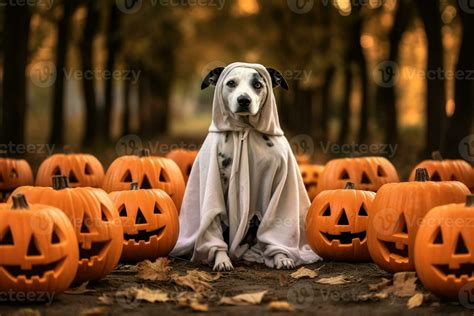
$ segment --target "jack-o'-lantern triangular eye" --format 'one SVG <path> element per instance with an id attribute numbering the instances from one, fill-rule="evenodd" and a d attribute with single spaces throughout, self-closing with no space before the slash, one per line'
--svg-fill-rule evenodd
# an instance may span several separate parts
<path id="1" fill-rule="evenodd" d="M 162 213 L 158 205 L 155 203 L 154 210 L 154 212 L 152 213 L 157 214 L 162 214 Z"/>
<path id="2" fill-rule="evenodd" d="M 90 233 L 89 225 L 90 219 L 88 215 L 84 214 L 84 217 L 81 226 L 80 232 L 83 233 Z"/>
<path id="3" fill-rule="evenodd" d="M 347 215 L 345 209 L 342 209 L 341 214 L 338 220 L 337 225 L 342 225 L 344 226 L 349 225 L 349 221 L 347 217 Z"/>
<path id="4" fill-rule="evenodd" d="M 307 177 L 307 173 L 305 172 L 303 172 L 302 175 L 303 178 L 306 178 Z"/>
<path id="5" fill-rule="evenodd" d="M 151 189 L 152 187 L 150 183 L 149 179 L 147 175 L 144 175 L 140 188 L 143 189 Z"/>
<path id="6" fill-rule="evenodd" d="M 441 178 L 438 172 L 436 171 L 431 175 L 430 180 L 433 181 L 441 181 Z"/>
<path id="7" fill-rule="evenodd" d="M 2 172 L 1 174 L 0 172 L 0 183 L 3 184 L 5 182 L 3 176 Z"/>
<path id="8" fill-rule="evenodd" d="M 27 252 L 27 256 L 40 256 L 41 254 L 37 246 L 37 242 L 35 237 L 33 236 L 32 236 L 29 243 Z"/>
<path id="9" fill-rule="evenodd" d="M 109 221 L 108 217 L 107 216 L 107 211 L 103 209 L 105 208 L 102 205 L 101 207 L 101 217 L 102 221 L 106 221 L 105 222 Z"/>
<path id="10" fill-rule="evenodd" d="M 10 178 L 16 178 L 14 179 L 18 178 L 18 173 L 16 169 L 14 168 L 12 168 L 10 172 Z"/>
<path id="11" fill-rule="evenodd" d="M 322 216 L 329 216 L 327 217 L 331 216 L 331 210 L 330 205 L 327 205 L 327 206 L 324 210 L 322 214 Z"/>
<path id="12" fill-rule="evenodd" d="M 119 209 L 119 216 L 122 217 L 127 217 L 127 210 L 125 205 L 122 205 Z"/>
<path id="13" fill-rule="evenodd" d="M 162 168 L 160 171 L 159 181 L 162 182 L 167 182 L 167 176 L 165 174 L 165 170 Z"/>
<path id="14" fill-rule="evenodd" d="M 135 224 L 146 224 L 147 222 L 146 218 L 145 217 L 140 208 L 138 208 L 137 213 Z"/>
<path id="15" fill-rule="evenodd" d="M 454 254 L 469 254 L 469 250 L 467 248 L 463 236 L 462 238 L 462 234 L 459 234 L 458 237 L 456 245 L 455 252 Z"/>
<path id="16" fill-rule="evenodd" d="M 362 204 L 359 210 L 358 215 L 359 216 L 368 216 L 368 214 L 366 210 L 366 208 L 364 204 Z"/>
<path id="17" fill-rule="evenodd" d="M 403 213 L 402 212 L 396 224 L 396 226 L 395 233 L 399 233 L 408 234 L 408 230 L 406 221 L 405 217 Z"/>
<path id="18" fill-rule="evenodd" d="M 341 173 L 341 175 L 339 177 L 340 180 L 346 180 L 350 179 L 349 173 L 348 173 L 346 169 L 344 169 Z"/>
<path id="19" fill-rule="evenodd" d="M 127 170 L 124 175 L 123 174 L 122 181 L 120 182 L 124 182 L 129 183 L 133 181 L 132 178 L 132 176 L 130 170 Z"/>
<path id="20" fill-rule="evenodd" d="M 60 176 L 62 175 L 60 167 L 56 167 L 53 171 L 53 176 Z"/>
<path id="21" fill-rule="evenodd" d="M 455 174 L 451 175 L 450 180 L 451 181 L 457 181 L 457 179 L 455 175 L 453 175 Z"/>
<path id="22" fill-rule="evenodd" d="M 361 180 L 361 184 L 370 184 L 372 183 L 370 179 L 365 171 L 363 171 L 362 174 Z"/>
<path id="23" fill-rule="evenodd" d="M 73 173 L 75 172 L 71 170 L 69 174 L 68 181 L 69 179 L 69 183 L 78 183 L 79 181 L 75 173 Z"/>
<path id="24" fill-rule="evenodd" d="M 377 176 L 380 177 L 387 177 L 387 175 L 385 171 L 382 166 L 379 165 L 377 168 Z"/>
<path id="25" fill-rule="evenodd" d="M 87 175 L 92 175 L 93 173 L 91 166 L 90 167 L 89 163 L 86 163 L 85 165 L 84 174 Z"/>
<path id="26" fill-rule="evenodd" d="M 434 237 L 433 244 L 443 244 L 444 240 L 443 242 L 443 236 L 442 231 L 440 227 L 438 227 L 435 234 L 434 233 Z"/>
<path id="27" fill-rule="evenodd" d="M 53 227 L 52 237 L 51 242 L 51 244 L 56 244 L 60 243 L 60 239 L 59 236 L 56 231 L 56 227 Z"/>
<path id="28" fill-rule="evenodd" d="M 3 236 L 0 240 L 0 245 L 14 245 L 13 235 L 9 226 L 7 230 L 3 235 Z"/>

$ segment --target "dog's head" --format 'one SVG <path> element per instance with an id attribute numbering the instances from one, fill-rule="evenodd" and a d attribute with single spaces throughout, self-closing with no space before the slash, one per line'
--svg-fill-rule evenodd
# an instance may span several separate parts
<path id="1" fill-rule="evenodd" d="M 258 113 L 269 91 L 266 83 L 261 74 L 254 69 L 246 67 L 238 67 L 231 70 L 224 79 L 222 92 L 225 105 L 230 111 L 238 115 L 245 116 L 250 116 Z M 270 75 L 272 83 L 272 88 L 279 86 L 288 91 L 288 85 L 280 72 L 272 68 L 266 68 Z M 204 89 L 211 85 L 215 86 L 224 68 L 220 67 L 213 70 L 206 76 L 201 85 L 201 89 Z"/>

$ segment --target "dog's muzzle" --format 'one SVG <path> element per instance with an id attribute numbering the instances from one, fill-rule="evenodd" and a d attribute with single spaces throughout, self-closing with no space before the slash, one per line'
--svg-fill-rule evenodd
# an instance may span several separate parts
<path id="1" fill-rule="evenodd" d="M 237 98 L 238 108 L 236 113 L 244 113 L 249 112 L 251 101 L 250 97 L 246 96 L 240 96 Z"/>

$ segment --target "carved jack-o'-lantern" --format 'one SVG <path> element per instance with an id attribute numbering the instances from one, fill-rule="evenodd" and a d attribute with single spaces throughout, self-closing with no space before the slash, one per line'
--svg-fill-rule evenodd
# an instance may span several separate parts
<path id="1" fill-rule="evenodd" d="M 410 173 L 409 181 L 413 181 L 415 177 L 415 170 L 418 168 L 423 168 L 427 169 L 427 170 L 431 177 L 430 176 L 431 181 L 459 181 L 463 183 L 472 191 L 474 190 L 474 171 L 470 165 L 470 164 L 463 160 L 444 160 L 439 152 L 432 152 L 432 160 L 426 160 L 417 165 L 414 170 Z"/>
<path id="2" fill-rule="evenodd" d="M 59 208 L 68 216 L 74 227 L 79 246 L 79 266 L 74 283 L 79 284 L 86 281 L 100 279 L 112 272 L 119 260 L 121 255 L 123 239 L 123 230 L 117 210 L 107 194 L 103 190 L 95 188 L 68 188 L 67 177 L 63 176 L 54 176 L 53 181 L 53 187 L 20 187 L 14 193 L 23 193 L 30 202 L 45 204 Z"/>
<path id="3" fill-rule="evenodd" d="M 12 291 L 27 293 L 34 293 L 25 297 L 31 300 L 43 300 L 44 296 L 34 294 L 49 293 L 57 294 L 68 288 L 73 280 L 76 273 L 78 256 L 77 241 L 73 228 L 69 220 L 60 210 L 50 206 L 35 204 L 28 204 L 24 196 L 20 194 L 12 196 L 13 204 L 0 204 L 0 292 Z"/>
<path id="4" fill-rule="evenodd" d="M 52 186 L 52 177 L 64 175 L 68 177 L 69 185 L 71 187 L 101 187 L 104 176 L 104 170 L 102 165 L 97 158 L 89 154 L 81 154 L 65 153 L 63 154 L 54 154 L 43 161 L 38 170 L 36 181 L 36 186 L 42 186 L 47 187 Z"/>
<path id="5" fill-rule="evenodd" d="M 139 189 L 138 183 L 132 183 L 129 191 L 113 192 L 109 194 L 119 211 L 124 229 L 124 242 L 123 247 L 122 260 L 126 262 L 136 262 L 148 259 L 153 260 L 159 257 L 163 257 L 168 255 L 174 247 L 177 241 L 179 233 L 179 224 L 177 210 L 172 200 L 164 191 L 157 189 Z"/>
<path id="6" fill-rule="evenodd" d="M 171 159 L 160 157 L 150 156 L 149 150 L 143 149 L 139 156 L 132 155 L 119 157 L 114 161 L 108 169 L 105 178 L 103 187 L 107 192 L 129 190 L 131 183 L 137 182 L 140 189 L 160 189 L 166 192 L 172 199 L 175 204 L 178 211 L 179 212 L 184 194 L 185 184 L 183 176 L 178 166 Z"/>
<path id="7" fill-rule="evenodd" d="M 316 197 L 317 193 L 317 189 L 319 178 L 324 168 L 324 165 L 308 164 L 299 165 L 300 170 L 306 190 L 311 201 Z"/>
<path id="8" fill-rule="evenodd" d="M 326 259 L 346 261 L 369 261 L 370 257 L 367 246 L 366 232 L 368 220 L 368 216 L 375 194 L 369 191 L 354 190 L 353 183 L 348 183 L 345 189 L 333 190 L 328 190 L 320 193 L 313 201 L 308 213 L 306 220 L 306 233 L 309 244 L 316 253 Z"/>
<path id="9" fill-rule="evenodd" d="M 198 151 L 194 151 L 181 149 L 176 149 L 171 151 L 167 154 L 167 158 L 171 159 L 172 160 L 177 164 L 181 171 L 183 175 L 185 182 L 187 183 L 189 175 L 191 171 L 194 161 L 198 155 Z"/>
<path id="10" fill-rule="evenodd" d="M 415 265 L 418 276 L 426 288 L 438 295 L 457 299 L 459 294 L 472 297 L 471 288 L 463 289 L 468 293 L 460 293 L 461 288 L 466 284 L 474 282 L 474 225 L 474 195 L 469 195 L 465 204 L 452 204 L 436 207 L 429 211 L 421 223 L 415 242 Z"/>
<path id="11" fill-rule="evenodd" d="M 415 237 L 422 219 L 430 209 L 436 206 L 452 203 L 462 203 L 469 191 L 465 185 L 458 181 L 436 182 L 430 181 L 426 169 L 418 169 L 415 182 L 392 183 L 384 185 L 378 192 L 374 201 L 369 215 L 368 236 L 368 245 L 370 254 L 374 262 L 385 270 L 390 272 L 413 271 L 415 254 L 414 247 Z"/>
<path id="12" fill-rule="evenodd" d="M 7 200 L 9 194 L 16 188 L 20 186 L 29 185 L 33 185 L 33 176 L 32 171 L 27 161 L 20 159 L 14 159 L 6 158 L 6 154 L 4 152 L 0 152 L 0 202 Z"/>
<path id="13" fill-rule="evenodd" d="M 399 182 L 399 178 L 395 167 L 386 159 L 382 157 L 363 157 L 359 158 L 353 158 L 335 159 L 326 164 L 319 181 L 318 188 L 318 193 L 324 190 L 337 189 L 344 188 L 345 183 L 349 181 L 355 184 L 356 189 L 377 192 L 380 187 L 387 183 Z"/>

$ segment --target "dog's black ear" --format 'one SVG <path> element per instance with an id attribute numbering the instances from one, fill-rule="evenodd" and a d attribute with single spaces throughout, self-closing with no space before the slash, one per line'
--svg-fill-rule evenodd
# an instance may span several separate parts
<path id="1" fill-rule="evenodd" d="M 211 85 L 215 86 L 221 74 L 224 69 L 224 67 L 218 67 L 209 72 L 202 82 L 201 86 L 201 90 L 202 90 L 210 86 Z"/>
<path id="2" fill-rule="evenodd" d="M 278 86 L 281 86 L 283 89 L 288 90 L 288 84 L 285 79 L 279 71 L 275 69 L 267 67 L 268 68 L 266 68 L 270 75 L 272 82 L 273 89 L 274 88 Z"/>

